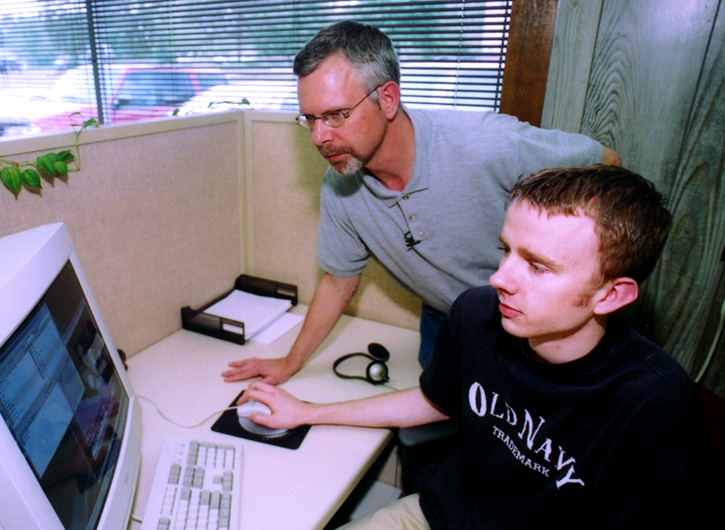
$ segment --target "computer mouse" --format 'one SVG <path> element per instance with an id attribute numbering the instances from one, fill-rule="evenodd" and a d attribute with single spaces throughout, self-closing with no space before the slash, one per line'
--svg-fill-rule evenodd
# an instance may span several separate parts
<path id="1" fill-rule="evenodd" d="M 257 414 L 270 415 L 271 411 L 268 406 L 261 402 L 253 400 L 250 400 L 237 407 L 238 420 L 241 427 L 248 432 L 262 436 L 277 436 L 285 433 L 288 429 L 272 429 L 256 423 L 249 419 L 250 414 Z"/>

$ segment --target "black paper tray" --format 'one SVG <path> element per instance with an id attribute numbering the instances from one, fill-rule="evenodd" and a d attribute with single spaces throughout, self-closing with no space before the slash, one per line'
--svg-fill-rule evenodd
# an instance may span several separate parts
<path id="1" fill-rule="evenodd" d="M 294 307 L 298 302 L 298 295 L 297 286 L 263 278 L 251 276 L 243 274 L 239 276 L 235 282 L 234 288 L 198 309 L 193 309 L 189 306 L 181 308 L 182 328 L 216 338 L 240 344 L 244 344 L 246 340 L 244 323 L 239 321 L 205 313 L 206 309 L 225 298 L 235 290 L 241 290 L 252 294 L 290 300 Z M 228 328 L 233 326 L 237 331 Z"/>

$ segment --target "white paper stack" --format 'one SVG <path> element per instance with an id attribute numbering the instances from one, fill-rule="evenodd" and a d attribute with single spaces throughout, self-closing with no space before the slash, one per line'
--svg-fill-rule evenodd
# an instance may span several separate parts
<path id="1" fill-rule="evenodd" d="M 216 316 L 235 320 L 244 323 L 245 338 L 249 339 L 255 334 L 279 318 L 291 308 L 292 304 L 290 300 L 261 296 L 238 290 L 234 290 L 226 297 L 208 308 L 204 312 Z M 237 327 L 224 324 L 224 330 L 242 332 Z"/>

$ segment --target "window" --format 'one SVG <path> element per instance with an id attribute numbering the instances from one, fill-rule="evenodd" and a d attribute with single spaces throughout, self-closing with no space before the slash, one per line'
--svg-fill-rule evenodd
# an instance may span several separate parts
<path id="1" fill-rule="evenodd" d="M 155 0 L 140 2 L 121 0 L 9 0 L 0 4 L 0 135 L 7 136 L 68 128 L 72 112 L 87 118 L 93 116 L 103 123 L 235 107 L 297 110 L 296 81 L 291 69 L 295 54 L 322 27 L 338 20 L 353 19 L 380 27 L 392 38 L 401 60 L 403 102 L 409 105 L 453 106 L 468 109 L 497 109 L 499 105 L 512 0 L 444 2 L 428 0 L 291 1 L 255 0 Z"/>

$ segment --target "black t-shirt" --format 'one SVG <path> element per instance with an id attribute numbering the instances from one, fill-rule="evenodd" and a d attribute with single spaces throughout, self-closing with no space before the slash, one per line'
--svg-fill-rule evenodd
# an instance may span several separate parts
<path id="1" fill-rule="evenodd" d="M 421 506 L 432 527 L 457 529 L 596 528 L 609 529 L 670 527 L 681 519 L 692 525 L 695 504 L 704 489 L 709 445 L 696 387 L 686 372 L 671 357 L 623 323 L 611 318 L 604 337 L 592 352 L 573 362 L 555 365 L 534 360 L 525 342 L 506 333 L 501 326 L 496 293 L 490 286 L 468 290 L 459 297 L 440 330 L 432 356 L 420 379 L 424 395 L 462 423 L 462 446 L 421 485 Z"/>

